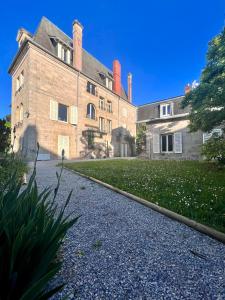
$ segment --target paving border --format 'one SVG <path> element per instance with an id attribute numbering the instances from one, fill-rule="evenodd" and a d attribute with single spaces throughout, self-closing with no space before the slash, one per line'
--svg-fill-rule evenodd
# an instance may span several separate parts
<path id="1" fill-rule="evenodd" d="M 97 179 L 79 172 L 64 166 L 64 169 L 90 180 L 103 186 L 112 190 L 113 191 L 123 195 L 133 200 L 166 216 L 181 223 L 183 223 L 188 226 L 194 229 L 215 239 L 225 244 L 225 234 L 207 226 L 197 222 L 193 220 L 176 213 L 160 206 L 146 200 L 142 198 L 129 193 L 119 189 L 111 185 L 101 181 Z"/>

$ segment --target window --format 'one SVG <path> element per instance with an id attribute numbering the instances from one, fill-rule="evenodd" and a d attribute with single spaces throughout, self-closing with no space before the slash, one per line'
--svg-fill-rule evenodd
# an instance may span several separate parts
<path id="1" fill-rule="evenodd" d="M 112 132 L 112 121 L 111 120 L 107 120 L 107 132 L 110 133 Z"/>
<path id="2" fill-rule="evenodd" d="M 66 105 L 62 104 L 59 103 L 58 106 L 58 120 L 66 122 L 68 121 L 68 107 Z"/>
<path id="3" fill-rule="evenodd" d="M 160 116 L 163 117 L 171 116 L 172 114 L 172 104 L 163 104 L 165 105 L 161 105 L 160 108 Z"/>
<path id="4" fill-rule="evenodd" d="M 172 152 L 173 150 L 173 135 L 171 134 L 167 134 L 169 135 L 161 135 L 161 151 L 164 152 Z"/>
<path id="5" fill-rule="evenodd" d="M 65 62 L 69 64 L 71 64 L 71 50 L 69 49 L 65 46 L 60 43 L 58 43 L 57 46 L 57 53 L 58 57 L 64 61 Z"/>
<path id="6" fill-rule="evenodd" d="M 112 102 L 111 101 L 107 101 L 107 110 L 108 112 L 112 112 Z"/>
<path id="7" fill-rule="evenodd" d="M 99 118 L 99 128 L 101 132 L 104 132 L 105 130 L 105 122 L 104 118 L 100 117 Z"/>
<path id="8" fill-rule="evenodd" d="M 111 90 L 112 90 L 112 80 L 107 77 L 106 78 L 106 87 Z"/>
<path id="9" fill-rule="evenodd" d="M 91 94 L 96 95 L 96 86 L 90 82 L 88 80 L 87 85 L 87 92 Z"/>
<path id="10" fill-rule="evenodd" d="M 103 97 L 100 97 L 99 104 L 99 108 L 102 110 L 106 109 L 105 108 L 105 101 Z"/>
<path id="11" fill-rule="evenodd" d="M 95 106 L 91 103 L 90 102 L 87 106 L 87 117 L 91 119 L 95 119 L 94 120 L 96 119 Z"/>
<path id="12" fill-rule="evenodd" d="M 16 81 L 16 91 L 17 91 L 23 86 L 24 82 L 24 72 L 23 70 L 17 78 Z"/>

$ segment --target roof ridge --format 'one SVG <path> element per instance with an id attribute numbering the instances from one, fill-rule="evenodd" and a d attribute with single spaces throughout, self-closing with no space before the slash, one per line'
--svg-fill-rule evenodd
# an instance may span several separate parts
<path id="1" fill-rule="evenodd" d="M 143 104 L 136 106 L 139 107 L 153 104 L 160 102 L 162 102 L 177 99 L 175 98 L 180 98 L 186 96 L 184 95 L 180 95 L 172 97 L 171 97 L 159 100 L 157 100 Z"/>

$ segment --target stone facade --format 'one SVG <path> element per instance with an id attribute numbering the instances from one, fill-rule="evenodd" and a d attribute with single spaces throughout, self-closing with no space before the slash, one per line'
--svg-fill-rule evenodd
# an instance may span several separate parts
<path id="1" fill-rule="evenodd" d="M 12 76 L 12 126 L 16 128 L 15 151 L 21 152 L 26 158 L 30 160 L 34 159 L 38 142 L 40 146 L 39 154 L 54 159 L 60 157 L 59 146 L 59 136 L 68 137 L 69 143 L 67 158 L 72 159 L 82 157 L 127 156 L 134 155 L 134 138 L 136 134 L 136 108 L 124 95 L 124 89 L 120 96 L 110 89 L 76 68 L 73 64 L 66 63 L 45 48 L 37 43 L 34 37 L 23 42 L 11 66 L 9 71 Z M 50 106 L 51 100 L 67 106 L 68 122 L 52 120 L 50 116 Z M 87 116 L 87 107 L 89 103 L 93 104 L 95 108 L 95 118 L 92 119 Z M 105 125 L 110 119 L 111 123 L 111 132 L 104 127 L 101 131 L 99 127 L 100 118 L 104 118 Z M 71 124 L 70 120 L 71 116 L 71 112 L 70 107 L 76 107 L 77 115 L 77 119 L 76 124 Z M 95 87 L 95 93 L 94 95 L 87 91 L 87 82 L 92 83 Z M 23 82 L 19 89 L 17 87 L 21 71 L 23 75 Z M 91 147 L 87 135 L 91 132 L 93 137 Z M 105 106 L 100 108 L 100 97 L 104 98 Z M 111 112 L 106 106 L 111 101 Z M 82 68 L 79 56 L 79 61 L 77 65 Z M 79 39 L 82 35 L 79 31 Z"/>
<path id="2" fill-rule="evenodd" d="M 188 128 L 189 122 L 188 118 L 189 108 L 182 109 L 180 105 L 183 98 L 183 96 L 178 97 L 165 100 L 150 104 L 148 104 L 138 107 L 137 112 L 137 121 L 139 125 L 143 123 L 146 127 L 146 142 L 145 151 L 141 155 L 150 159 L 160 159 L 197 160 L 201 159 L 201 146 L 203 142 L 203 134 L 201 131 L 190 133 Z M 164 116 L 162 114 L 162 109 L 163 105 L 167 110 L 167 105 L 170 105 L 171 111 L 170 115 Z"/>

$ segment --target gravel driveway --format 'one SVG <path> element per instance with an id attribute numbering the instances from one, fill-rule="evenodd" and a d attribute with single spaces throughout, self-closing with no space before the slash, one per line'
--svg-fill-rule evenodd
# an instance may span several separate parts
<path id="1" fill-rule="evenodd" d="M 192 299 L 225 299 L 225 246 L 218 242 L 184 225 L 170 219 L 156 212 L 106 188 L 65 170 L 63 176 L 58 198 L 58 203 L 64 203 L 69 191 L 73 188 L 73 195 L 67 211 L 74 211 L 74 215 L 81 215 L 79 221 L 68 233 L 63 248 L 64 263 L 62 269 L 55 282 L 59 283 L 66 282 L 65 290 L 52 299 L 62 299 L 64 295 L 69 295 L 69 299 Z M 57 169 L 54 162 L 38 162 L 37 169 L 37 181 L 40 188 L 49 185 L 55 185 L 56 181 L 55 173 Z"/>

